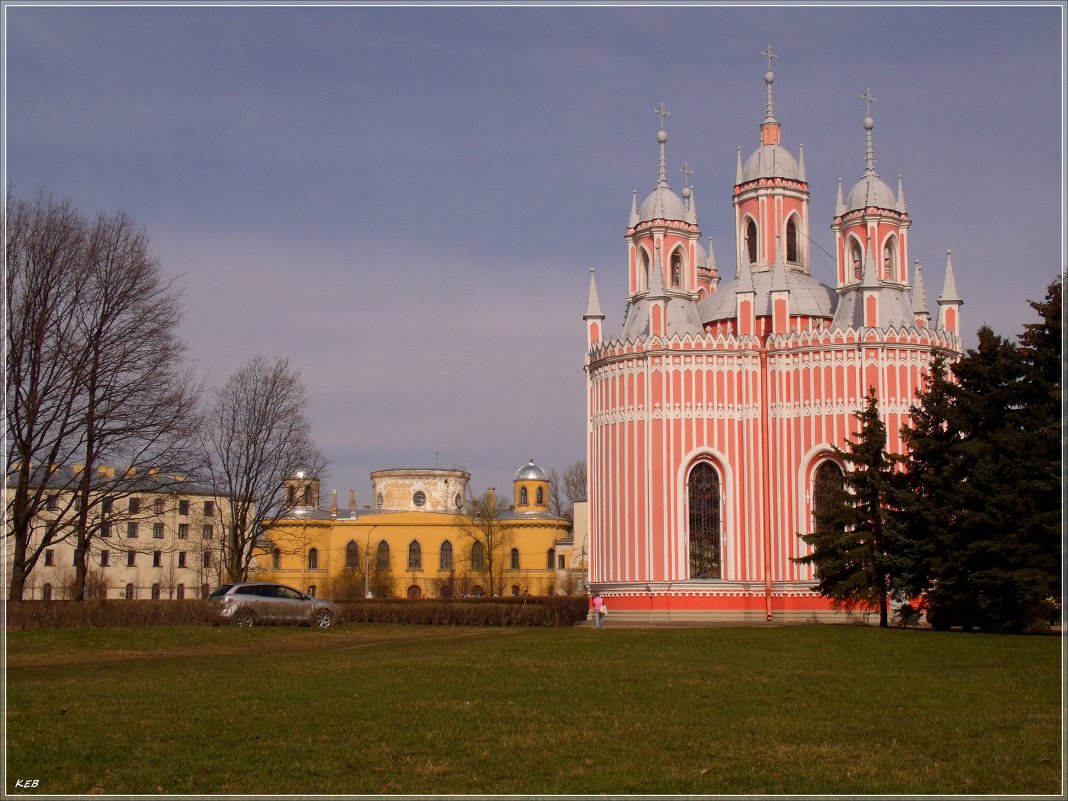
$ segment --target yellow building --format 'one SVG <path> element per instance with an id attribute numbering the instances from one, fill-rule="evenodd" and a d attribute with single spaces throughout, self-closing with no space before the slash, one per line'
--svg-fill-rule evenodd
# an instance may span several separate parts
<path id="1" fill-rule="evenodd" d="M 257 561 L 264 566 L 257 578 L 285 583 L 317 596 L 339 599 L 365 597 L 450 597 L 470 595 L 568 594 L 582 591 L 584 560 L 577 558 L 571 521 L 549 513 L 550 482 L 545 472 L 531 461 L 515 472 L 512 506 L 496 503 L 494 489 L 487 490 L 493 512 L 483 513 L 484 504 L 465 499 L 469 473 L 454 469 L 397 469 L 372 472 L 374 506 L 339 510 L 334 492 L 329 509 L 320 507 L 318 484 L 294 479 L 293 495 L 313 501 L 265 532 L 265 557 Z"/>

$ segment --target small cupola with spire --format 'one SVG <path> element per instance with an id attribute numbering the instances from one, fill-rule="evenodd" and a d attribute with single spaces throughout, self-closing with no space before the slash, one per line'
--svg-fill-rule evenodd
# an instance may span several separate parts
<path id="1" fill-rule="evenodd" d="M 738 256 L 748 253 L 753 272 L 773 271 L 776 257 L 776 241 L 782 240 L 784 264 L 787 270 L 807 273 L 809 269 L 809 252 L 808 214 L 809 196 L 802 149 L 800 161 L 782 144 L 782 125 L 775 116 L 773 87 L 775 78 L 771 63 L 777 56 L 770 46 L 761 54 L 768 59 L 768 68 L 764 76 L 766 87 L 766 112 L 760 127 L 760 147 L 743 162 L 741 148 L 738 149 L 734 205 L 736 209 Z"/>
<path id="2" fill-rule="evenodd" d="M 861 98 L 868 108 L 863 123 L 865 133 L 865 169 L 860 179 L 844 198 L 840 179 L 833 228 L 836 234 L 838 287 L 861 281 L 862 265 L 866 263 L 868 247 L 874 248 L 873 256 L 879 281 L 904 288 L 908 285 L 907 231 L 911 224 L 904 196 L 903 178 L 899 175 L 897 193 L 877 175 L 873 138 L 874 121 L 870 109 L 875 99 L 868 88 Z"/>

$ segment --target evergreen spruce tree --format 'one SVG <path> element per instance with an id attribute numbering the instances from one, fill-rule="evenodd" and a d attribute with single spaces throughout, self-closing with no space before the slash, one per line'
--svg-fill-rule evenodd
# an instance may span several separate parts
<path id="1" fill-rule="evenodd" d="M 814 512 L 814 532 L 798 535 L 813 548 L 808 555 L 794 559 L 799 564 L 813 564 L 817 581 L 816 592 L 831 600 L 834 609 L 878 608 L 881 627 L 888 626 L 888 595 L 891 577 L 891 566 L 888 545 L 892 538 L 891 521 L 886 506 L 891 490 L 893 462 L 886 451 L 886 429 L 879 415 L 875 391 L 872 387 L 867 394 L 865 409 L 854 413 L 861 426 L 854 439 L 847 441 L 847 449 L 835 448 L 835 455 L 846 467 L 841 486 L 826 486 L 827 498 Z"/>
<path id="2" fill-rule="evenodd" d="M 902 433 L 908 452 L 900 461 L 905 466 L 892 500 L 896 518 L 893 567 L 899 587 L 909 594 L 924 593 L 928 603 L 928 619 L 938 629 L 960 624 L 965 629 L 1020 631 L 1044 616 L 1048 609 L 1047 598 L 1060 596 L 1060 488 L 1062 437 L 1060 410 L 1062 363 L 1060 353 L 1060 284 L 1051 286 L 1045 303 L 1031 303 L 1042 316 L 1042 322 L 1027 326 L 1019 347 L 984 326 L 978 333 L 978 347 L 967 352 L 952 368 L 952 380 L 946 376 L 944 360 L 936 357 L 929 379 Z"/>

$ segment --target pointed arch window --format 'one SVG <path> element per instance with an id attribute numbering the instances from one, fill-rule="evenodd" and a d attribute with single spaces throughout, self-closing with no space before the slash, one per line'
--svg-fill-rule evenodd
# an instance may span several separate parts
<path id="1" fill-rule="evenodd" d="M 544 505 L 544 491 L 542 487 L 538 487 L 536 493 L 536 501 L 537 505 Z"/>
<path id="2" fill-rule="evenodd" d="M 480 571 L 485 569 L 485 549 L 481 542 L 476 541 L 472 544 L 471 551 L 471 569 Z"/>
<path id="3" fill-rule="evenodd" d="M 798 236 L 798 229 L 796 217 L 791 216 L 786 225 L 786 260 L 791 263 L 796 264 L 800 263 Z"/>
<path id="4" fill-rule="evenodd" d="M 345 565 L 346 569 L 355 570 L 359 568 L 359 551 L 357 543 L 353 540 L 351 540 L 346 544 L 345 555 Z"/>
<path id="5" fill-rule="evenodd" d="M 843 489 L 844 475 L 840 466 L 834 461 L 828 460 L 821 463 L 814 473 L 812 490 L 813 526 L 815 533 L 826 533 L 832 530 L 833 525 L 829 519 L 841 496 Z"/>
<path id="6" fill-rule="evenodd" d="M 745 242 L 750 265 L 756 264 L 758 255 L 757 250 L 757 229 L 755 221 L 749 218 L 745 228 Z"/>
<path id="7" fill-rule="evenodd" d="M 318 569 L 318 549 L 313 547 L 308 550 L 307 557 L 307 565 L 308 569 Z"/>
<path id="8" fill-rule="evenodd" d="M 689 503 L 689 548 L 690 578 L 703 579 L 721 578 L 721 495 L 719 474 L 708 462 L 699 462 L 691 472 L 687 484 Z"/>
<path id="9" fill-rule="evenodd" d="M 528 505 L 528 491 L 526 487 L 522 487 L 520 490 L 520 505 L 524 506 Z"/>
<path id="10" fill-rule="evenodd" d="M 442 543 L 440 551 L 440 570 L 451 570 L 453 566 L 453 547 L 450 541 L 447 540 Z"/>
<path id="11" fill-rule="evenodd" d="M 408 570 L 421 570 L 421 547 L 418 541 L 414 540 L 409 544 L 408 555 Z"/>
<path id="12" fill-rule="evenodd" d="M 894 239 L 891 237 L 885 242 L 883 250 L 883 278 L 886 280 L 894 280 L 894 266 L 896 262 L 896 251 Z"/>
<path id="13" fill-rule="evenodd" d="M 389 544 L 383 539 L 379 544 L 377 550 L 377 556 L 376 565 L 378 570 L 390 570 L 390 551 Z"/>
<path id="14" fill-rule="evenodd" d="M 858 280 L 861 278 L 863 269 L 863 254 L 859 243 L 854 239 L 850 248 L 850 261 L 854 278 Z"/>
<path id="15" fill-rule="evenodd" d="M 681 287 L 682 263 L 682 254 L 677 250 L 672 253 L 671 260 L 671 287 L 676 288 Z"/>
<path id="16" fill-rule="evenodd" d="M 511 559 L 510 563 L 511 569 L 516 570 L 520 569 L 520 551 L 516 548 L 511 548 Z"/>
<path id="17" fill-rule="evenodd" d="M 649 287 L 650 259 L 648 252 L 643 248 L 639 248 L 638 255 L 639 264 L 638 267 L 638 291 L 646 291 Z"/>

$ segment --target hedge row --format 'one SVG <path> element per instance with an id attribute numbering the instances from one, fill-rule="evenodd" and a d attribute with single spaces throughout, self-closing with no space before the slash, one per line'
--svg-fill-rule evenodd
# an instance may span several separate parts
<path id="1" fill-rule="evenodd" d="M 528 596 L 523 598 L 497 597 L 458 599 L 358 599 L 338 602 L 341 622 L 407 623 L 429 625 L 530 626 L 571 626 L 587 618 L 588 602 L 584 596 Z"/>
<path id="2" fill-rule="evenodd" d="M 588 604 L 585 597 L 552 596 L 548 597 L 451 599 L 364 599 L 339 601 L 339 622 L 401 623 L 433 625 L 513 626 L 569 626 L 586 619 Z M 24 601 L 7 603 L 7 625 L 9 630 L 60 627 L 186 625 L 209 624 L 215 621 L 213 613 L 206 600 L 87 600 L 83 601 Z"/>
<path id="3" fill-rule="evenodd" d="M 212 623 L 213 613 L 206 600 L 149 600 L 19 601 L 6 603 L 8 629 L 71 627 L 189 625 Z"/>

